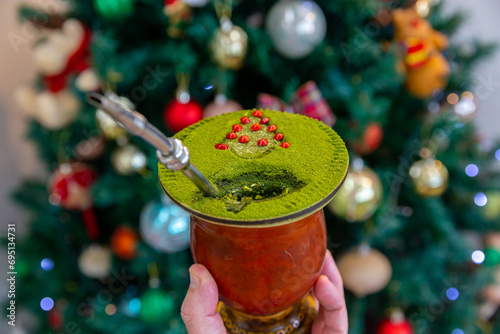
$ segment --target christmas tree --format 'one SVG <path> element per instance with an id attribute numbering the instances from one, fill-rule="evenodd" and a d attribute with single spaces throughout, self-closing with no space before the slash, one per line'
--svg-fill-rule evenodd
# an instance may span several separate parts
<path id="1" fill-rule="evenodd" d="M 247 108 L 260 107 L 298 113 L 319 119 L 339 133 L 350 150 L 351 168 L 343 188 L 326 209 L 329 244 L 344 279 L 351 333 L 499 333 L 500 240 L 500 178 L 498 173 L 499 147 L 481 139 L 471 121 L 477 111 L 480 97 L 471 93 L 470 81 L 474 63 L 491 53 L 493 45 L 473 40 L 466 45 L 449 45 L 448 39 L 465 20 L 462 13 L 444 17 L 440 0 L 396 1 L 356 0 L 279 1 L 137 0 L 69 0 L 67 12 L 57 13 L 50 8 L 21 7 L 21 21 L 37 28 L 38 37 L 32 51 L 39 71 L 35 85 L 18 90 L 18 102 L 33 118 L 28 132 L 52 178 L 23 181 L 12 197 L 30 212 L 30 234 L 17 242 L 17 296 L 18 326 L 31 333 L 185 333 L 179 310 L 189 283 L 187 268 L 192 264 L 189 248 L 189 216 L 164 197 L 158 183 L 156 151 L 140 139 L 128 136 L 119 125 L 84 101 L 87 92 L 101 91 L 116 102 L 139 111 L 168 136 L 203 118 Z"/>

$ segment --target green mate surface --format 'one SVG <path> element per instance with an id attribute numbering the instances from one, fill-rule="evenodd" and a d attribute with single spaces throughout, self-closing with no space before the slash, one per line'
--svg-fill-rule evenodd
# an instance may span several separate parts
<path id="1" fill-rule="evenodd" d="M 344 143 L 337 133 L 321 122 L 301 115 L 263 109 L 263 117 L 252 116 L 254 109 L 239 111 L 205 119 L 177 133 L 175 137 L 183 141 L 190 151 L 191 161 L 221 192 L 218 198 L 207 197 L 181 172 L 171 172 L 159 163 L 159 176 L 161 184 L 171 198 L 192 211 L 208 216 L 244 222 L 265 220 L 297 213 L 321 201 L 341 185 L 347 172 L 348 164 L 348 153 Z M 233 124 L 240 124 L 243 128 L 236 139 L 227 139 L 226 135 L 231 132 Z M 249 128 L 260 121 L 262 117 L 271 118 L 267 124 L 261 124 L 261 130 L 253 131 Z M 242 135 L 247 135 L 251 138 L 248 143 L 239 143 L 238 138 Z M 220 151 L 214 147 L 217 143 L 227 144 L 229 149 Z M 265 146 L 258 146 L 257 141 L 262 138 L 268 139 L 269 144 Z M 248 124 L 241 124 L 240 117 L 248 116 L 252 121 Z M 280 141 L 273 139 L 274 133 L 282 133 L 285 137 Z M 271 133 L 267 131 L 267 127 L 273 124 L 277 126 L 277 130 Z M 290 142 L 290 148 L 280 147 L 281 142 Z"/>

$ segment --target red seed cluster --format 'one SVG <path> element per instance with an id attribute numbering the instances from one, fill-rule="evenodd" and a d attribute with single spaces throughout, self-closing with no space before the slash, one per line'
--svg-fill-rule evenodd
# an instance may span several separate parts
<path id="1" fill-rule="evenodd" d="M 233 139 L 237 138 L 237 134 L 235 132 L 231 132 L 229 133 L 228 133 L 226 137 L 228 138 L 226 139 Z"/>
<path id="2" fill-rule="evenodd" d="M 265 117 L 260 120 L 260 124 L 267 124 L 270 120 L 270 118 Z"/>
<path id="3" fill-rule="evenodd" d="M 240 120 L 242 124 L 246 124 L 250 123 L 250 118 L 248 117 L 242 117 Z"/>
<path id="4" fill-rule="evenodd" d="M 289 148 L 290 147 L 290 143 L 288 142 L 283 142 L 280 146 L 284 148 Z"/>
<path id="5" fill-rule="evenodd" d="M 262 117 L 263 114 L 262 111 L 258 110 L 256 110 L 251 114 L 255 117 Z"/>
<path id="6" fill-rule="evenodd" d="M 242 126 L 238 124 L 234 124 L 232 127 L 232 129 L 234 132 L 238 132 L 242 130 Z"/>
<path id="7" fill-rule="evenodd" d="M 274 139 L 279 141 L 283 139 L 284 135 L 281 133 L 277 133 L 276 135 L 275 133 Z"/>
<path id="8" fill-rule="evenodd" d="M 259 124 L 254 124 L 251 126 L 251 130 L 253 131 L 257 131 L 261 129 L 261 125 Z"/>
<path id="9" fill-rule="evenodd" d="M 215 145 L 215 148 L 219 150 L 226 150 L 228 149 L 228 145 L 222 144 L 223 143 L 219 143 Z"/>
<path id="10" fill-rule="evenodd" d="M 246 135 L 241 136 L 238 140 L 241 143 L 247 143 L 249 141 L 249 137 Z"/>
<path id="11" fill-rule="evenodd" d="M 261 139 L 257 142 L 258 147 L 259 146 L 264 146 L 268 145 L 268 141 L 266 139 L 263 138 Z"/>
<path id="12" fill-rule="evenodd" d="M 277 130 L 277 126 L 275 125 L 270 125 L 267 129 L 268 132 L 273 132 Z"/>

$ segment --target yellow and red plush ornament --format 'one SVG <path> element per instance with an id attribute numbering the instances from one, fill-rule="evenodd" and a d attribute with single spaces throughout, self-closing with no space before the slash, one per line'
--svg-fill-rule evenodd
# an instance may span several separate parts
<path id="1" fill-rule="evenodd" d="M 435 90 L 445 88 L 448 83 L 448 79 L 450 71 L 449 66 L 442 52 L 448 45 L 448 40 L 445 35 L 433 29 L 429 22 L 419 16 L 416 8 L 395 9 L 392 14 L 395 31 L 395 40 L 404 47 L 404 69 L 406 73 L 405 87 L 408 92 L 415 97 L 423 99 L 431 96 Z"/>
<path id="2" fill-rule="evenodd" d="M 73 162 L 71 163 L 64 163 L 58 166 L 51 175 L 49 182 L 49 202 L 54 205 L 58 205 L 67 210 L 79 210 L 83 212 L 83 218 L 86 229 L 89 236 L 94 239 L 98 237 L 100 233 L 92 206 L 93 200 L 90 188 L 97 179 L 97 175 L 90 166 L 82 163 Z"/>

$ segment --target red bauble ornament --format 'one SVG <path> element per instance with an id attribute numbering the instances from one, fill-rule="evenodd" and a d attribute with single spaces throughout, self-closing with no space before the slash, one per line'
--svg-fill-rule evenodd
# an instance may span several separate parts
<path id="1" fill-rule="evenodd" d="M 384 134 L 382 126 L 378 123 L 372 123 L 368 125 L 363 133 L 362 137 L 355 145 L 356 151 L 360 154 L 367 154 L 371 153 L 377 149 L 380 145 L 382 141 Z"/>
<path id="2" fill-rule="evenodd" d="M 135 257 L 136 255 L 138 241 L 138 237 L 135 231 L 131 227 L 123 226 L 116 229 L 113 233 L 111 240 L 111 247 L 114 254 L 123 259 L 129 260 Z"/>
<path id="3" fill-rule="evenodd" d="M 92 197 L 90 189 L 91 185 L 96 181 L 97 175 L 89 165 L 75 162 L 61 164 L 57 167 L 52 174 L 49 181 L 49 202 L 54 205 L 58 205 L 69 210 L 79 210 L 83 211 L 83 218 L 88 233 L 91 238 L 97 238 L 99 235 L 99 231 L 94 213 L 92 207 Z"/>
<path id="4" fill-rule="evenodd" d="M 177 132 L 201 120 L 202 118 L 203 110 L 201 105 L 195 101 L 191 99 L 186 103 L 183 103 L 174 98 L 167 106 L 164 111 L 164 120 L 167 127 L 173 132 Z"/>
<path id="5" fill-rule="evenodd" d="M 382 322 L 379 326 L 377 330 L 377 334 L 414 334 L 413 329 L 409 321 L 404 318 L 396 320 L 387 319 Z"/>

